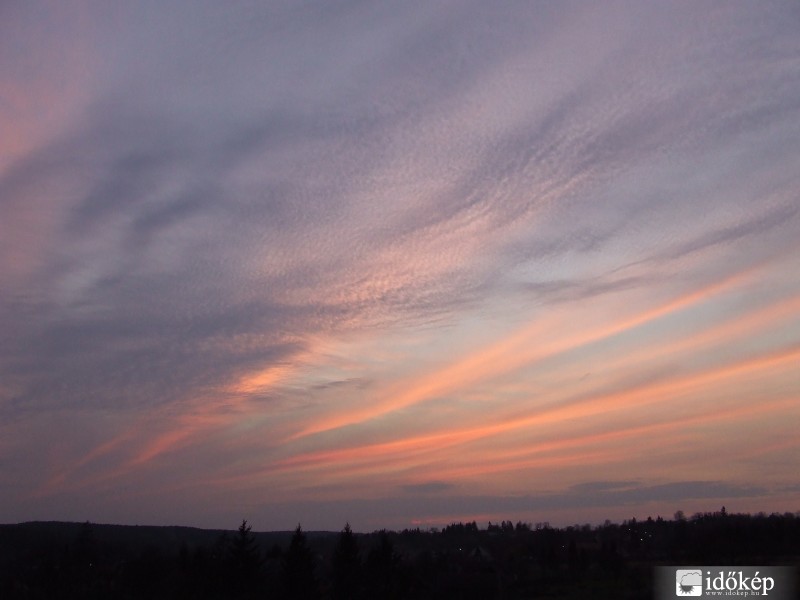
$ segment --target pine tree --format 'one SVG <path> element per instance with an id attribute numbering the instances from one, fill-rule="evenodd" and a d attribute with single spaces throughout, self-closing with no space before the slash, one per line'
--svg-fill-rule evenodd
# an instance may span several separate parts
<path id="1" fill-rule="evenodd" d="M 248 525 L 246 520 L 243 520 L 229 546 L 228 552 L 231 569 L 234 596 L 248 598 L 254 596 L 258 586 L 263 559 L 255 537 L 252 532 L 252 527 Z"/>
<path id="2" fill-rule="evenodd" d="M 312 553 L 306 542 L 306 538 L 299 523 L 290 542 L 289 547 L 283 557 L 282 582 L 285 596 L 294 600 L 314 600 L 319 597 L 317 583 L 314 577 L 314 562 Z"/>
<path id="3" fill-rule="evenodd" d="M 351 600 L 360 597 L 359 592 L 361 569 L 360 555 L 357 541 L 348 522 L 339 536 L 333 557 L 333 582 L 332 599 L 337 600 Z"/>

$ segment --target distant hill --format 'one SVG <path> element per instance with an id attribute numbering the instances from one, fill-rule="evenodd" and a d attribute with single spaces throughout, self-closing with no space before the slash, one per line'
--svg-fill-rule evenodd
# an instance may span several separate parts
<path id="1" fill-rule="evenodd" d="M 236 530 L 205 529 L 179 526 L 124 525 L 49 521 L 36 521 L 16 524 L 0 524 L 0 562 L 5 562 L 15 556 L 26 555 L 47 549 L 64 549 L 77 544 L 83 531 L 91 535 L 93 544 L 101 548 L 131 556 L 137 556 L 147 549 L 158 548 L 164 555 L 176 555 L 183 546 L 189 550 L 201 547 L 212 547 L 224 536 L 231 538 Z M 262 550 L 267 550 L 275 546 L 286 547 L 294 531 L 278 531 L 274 532 L 252 532 Z M 338 532 L 305 532 L 310 542 L 335 538 Z"/>

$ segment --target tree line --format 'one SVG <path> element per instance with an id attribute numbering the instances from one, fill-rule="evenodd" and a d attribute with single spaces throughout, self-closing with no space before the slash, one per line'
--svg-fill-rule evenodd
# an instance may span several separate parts
<path id="1" fill-rule="evenodd" d="M 300 525 L 280 539 L 256 533 L 245 519 L 234 532 L 217 532 L 210 542 L 202 530 L 194 530 L 195 538 L 177 528 L 142 528 L 81 524 L 0 526 L 0 598 L 17 599 L 62 598 L 179 599 L 195 600 L 238 599 L 312 600 L 431 599 L 505 599 L 545 597 L 651 598 L 653 566 L 666 564 L 743 565 L 798 564 L 800 553 L 800 516 L 790 513 L 766 515 L 730 514 L 723 509 L 686 518 L 679 510 L 671 520 L 661 518 L 553 528 L 547 523 L 501 522 L 479 527 L 476 522 L 453 523 L 441 529 L 411 529 L 355 534 L 349 524 L 335 533 L 305 532 Z"/>

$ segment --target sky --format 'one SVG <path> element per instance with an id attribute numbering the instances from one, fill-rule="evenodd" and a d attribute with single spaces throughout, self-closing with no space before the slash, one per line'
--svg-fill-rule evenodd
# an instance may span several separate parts
<path id="1" fill-rule="evenodd" d="M 245 517 L 256 530 L 341 529 L 347 521 L 358 531 L 506 520 L 564 525 L 711 511 L 800 511 L 800 4 L 796 2 L 361 2 L 231 1 L 54 2 L 13 0 L 0 3 L 0 522 L 51 520 L 235 528 Z"/>

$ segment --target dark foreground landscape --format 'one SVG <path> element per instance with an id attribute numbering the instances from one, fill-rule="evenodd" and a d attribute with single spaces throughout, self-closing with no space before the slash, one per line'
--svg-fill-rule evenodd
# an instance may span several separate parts
<path id="1" fill-rule="evenodd" d="M 85 523 L 37 522 L 0 526 L 0 598 L 5 599 L 228 599 L 402 599 L 652 598 L 654 567 L 662 565 L 800 565 L 800 514 L 728 514 L 724 508 L 718 512 L 644 520 L 554 528 L 545 523 L 457 523 L 441 529 L 353 534 L 348 525 L 340 532 L 304 532 L 299 525 L 295 531 L 254 533 L 244 521 L 237 530 L 225 531 L 177 527 L 126 526 Z"/>

